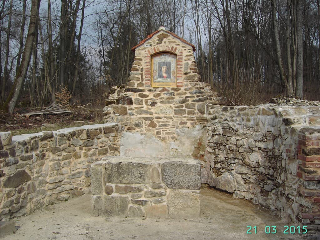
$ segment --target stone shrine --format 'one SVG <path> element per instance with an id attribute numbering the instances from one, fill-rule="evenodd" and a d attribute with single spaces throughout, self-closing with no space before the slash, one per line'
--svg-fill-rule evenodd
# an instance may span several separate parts
<path id="1" fill-rule="evenodd" d="M 14 136 L 9 132 L 0 132 L 0 222 L 31 213 L 46 206 L 88 193 L 92 194 L 94 215 L 141 217 L 195 218 L 199 216 L 200 202 L 200 184 L 204 183 L 230 193 L 236 198 L 242 198 L 264 207 L 290 222 L 308 227 L 308 233 L 318 233 L 320 229 L 320 103 L 293 99 L 278 100 L 271 103 L 254 106 L 219 106 L 219 99 L 208 84 L 200 82 L 193 54 L 194 46 L 162 27 L 133 48 L 135 56 L 129 81 L 126 86 L 114 88 L 106 102 L 105 119 L 107 123 Z"/>
<path id="2" fill-rule="evenodd" d="M 197 70 L 193 53 L 195 49 L 193 45 L 161 27 L 132 49 L 135 53 L 135 59 L 131 70 L 130 81 L 122 88 L 117 88 L 107 101 L 106 114 L 107 121 L 119 122 L 124 129 L 120 144 L 120 157 L 106 157 L 100 162 L 93 164 L 92 170 L 96 173 L 92 175 L 93 208 L 96 215 L 121 215 L 133 217 L 143 217 L 195 218 L 200 216 L 200 203 L 199 192 L 201 184 L 200 161 L 196 158 L 204 156 L 204 149 L 201 149 L 203 138 L 204 124 L 208 121 L 202 116 L 206 114 L 206 104 L 213 101 L 215 97 L 209 85 L 201 82 Z M 117 169 L 117 174 L 107 169 Z"/>

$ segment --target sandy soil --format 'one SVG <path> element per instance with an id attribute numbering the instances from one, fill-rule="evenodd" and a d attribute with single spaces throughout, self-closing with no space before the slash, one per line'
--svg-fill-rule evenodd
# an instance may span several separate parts
<path id="1" fill-rule="evenodd" d="M 302 238 L 302 234 L 283 234 L 284 226 L 289 224 L 287 224 L 276 217 L 271 215 L 266 211 L 244 200 L 238 199 L 233 199 L 229 194 L 204 187 L 201 191 L 201 218 L 190 220 L 156 219 L 140 219 L 93 217 L 91 214 L 91 196 L 87 195 L 62 203 L 47 207 L 32 214 L 16 220 L 16 226 L 20 226 L 15 234 L 7 235 L 2 239 L 11 240 L 17 240 L 30 239 L 34 240 L 57 239 L 77 240 L 98 239 L 118 240 L 129 239 L 149 240 L 158 239 L 164 240 L 169 239 L 201 240 L 226 239 L 305 239 L 308 235 L 308 233 Z M 265 226 L 276 226 L 278 232 L 274 234 L 265 234 Z M 247 234 L 248 226 L 257 226 L 257 234 L 252 230 L 252 234 Z"/>

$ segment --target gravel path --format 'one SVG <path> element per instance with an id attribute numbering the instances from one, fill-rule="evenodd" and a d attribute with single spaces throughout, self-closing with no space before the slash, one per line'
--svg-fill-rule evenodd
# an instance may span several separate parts
<path id="1" fill-rule="evenodd" d="M 301 239 L 302 234 L 283 234 L 284 226 L 287 224 L 276 217 L 248 202 L 240 199 L 233 199 L 231 195 L 208 188 L 201 189 L 201 218 L 197 219 L 189 220 L 157 219 L 141 219 L 92 217 L 91 212 L 91 197 L 87 195 L 73 199 L 66 202 L 46 207 L 45 209 L 37 211 L 31 215 L 17 219 L 15 225 L 20 227 L 15 234 L 7 235 L 2 239 L 11 240 L 18 240 L 30 239 L 34 240 L 57 239 L 76 240 L 99 239 L 118 240 L 131 239 L 148 240 L 159 239 L 163 240 L 172 239 L 198 240 L 229 239 Z M 274 234 L 265 234 L 265 226 L 276 226 L 278 232 Z M 248 226 L 257 226 L 257 235 L 252 228 L 252 234 L 247 234 Z M 304 234 L 305 238 L 309 234 Z"/>

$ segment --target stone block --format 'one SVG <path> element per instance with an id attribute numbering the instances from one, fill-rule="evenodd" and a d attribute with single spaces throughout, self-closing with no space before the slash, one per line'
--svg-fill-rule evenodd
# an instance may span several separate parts
<path id="1" fill-rule="evenodd" d="M 142 208 L 143 207 L 135 206 L 130 206 L 128 212 L 128 217 L 133 218 L 145 217 L 146 214 L 144 212 Z"/>
<path id="2" fill-rule="evenodd" d="M 103 201 L 101 196 L 92 196 L 92 211 L 94 216 L 99 216 L 103 214 Z"/>
<path id="3" fill-rule="evenodd" d="M 147 178 L 148 174 L 149 166 L 148 164 L 133 162 L 120 162 L 114 163 L 108 162 L 106 163 L 104 179 L 106 183 L 130 184 L 140 184 L 147 183 Z"/>
<path id="4" fill-rule="evenodd" d="M 19 162 L 18 158 L 14 157 L 15 158 L 10 158 L 6 159 L 4 166 L 7 167 L 14 165 L 19 163 Z"/>
<path id="5" fill-rule="evenodd" d="M 262 107 L 262 109 L 261 107 L 258 113 L 260 115 L 267 116 L 271 116 L 275 114 L 271 109 L 267 109 Z"/>
<path id="6" fill-rule="evenodd" d="M 183 218 L 181 219 L 187 218 L 187 219 L 200 217 L 200 195 L 198 191 L 180 190 L 170 190 L 167 202 L 169 211 L 168 214 L 170 218 Z"/>
<path id="7" fill-rule="evenodd" d="M 164 203 L 167 201 L 163 198 L 154 198 L 156 199 L 152 199 L 152 203 L 155 204 L 159 204 Z"/>
<path id="8" fill-rule="evenodd" d="M 111 126 L 106 126 L 108 127 L 104 127 L 103 130 L 104 134 L 106 134 L 115 133 L 116 131 L 116 129 L 115 128 Z"/>
<path id="9" fill-rule="evenodd" d="M 98 149 L 98 156 L 105 155 L 107 155 L 108 151 L 108 150 L 107 146 L 106 148 L 102 148 Z"/>
<path id="10" fill-rule="evenodd" d="M 79 139 L 76 138 L 72 139 L 71 144 L 72 145 L 77 147 L 82 146 L 83 142 Z"/>
<path id="11" fill-rule="evenodd" d="M 147 218 L 167 218 L 168 216 L 168 206 L 165 204 L 158 204 L 154 205 L 146 206 L 145 209 L 146 214 Z"/>
<path id="12" fill-rule="evenodd" d="M 30 152 L 33 152 L 38 150 L 39 148 L 39 141 L 37 138 L 35 141 L 34 139 L 31 143 Z"/>
<path id="13" fill-rule="evenodd" d="M 151 191 L 146 191 L 144 195 L 146 198 L 162 197 L 167 195 L 166 194 L 165 190 L 155 191 L 153 191 L 149 190 Z"/>
<path id="14" fill-rule="evenodd" d="M 103 211 L 106 216 L 126 216 L 128 212 L 129 200 L 129 198 L 125 196 L 104 196 L 104 200 Z"/>
<path id="15" fill-rule="evenodd" d="M 61 146 L 67 143 L 68 139 L 65 137 L 57 137 L 57 145 L 60 146 Z"/>
<path id="16" fill-rule="evenodd" d="M 132 88 L 127 88 L 126 87 L 125 92 L 131 92 L 136 93 L 145 92 L 145 90 L 143 89 L 131 87 Z"/>
<path id="17" fill-rule="evenodd" d="M 163 105 L 159 105 L 161 106 L 156 106 L 154 110 L 155 114 L 162 115 L 172 115 L 173 113 L 173 107 L 171 106 Z"/>
<path id="18" fill-rule="evenodd" d="M 114 187 L 110 185 L 106 185 L 104 189 L 105 190 L 105 194 L 110 195 L 114 192 L 113 188 Z"/>
<path id="19" fill-rule="evenodd" d="M 146 206 L 149 202 L 148 200 L 140 199 L 132 199 L 131 202 L 133 204 L 142 206 Z"/>
<path id="20" fill-rule="evenodd" d="M 138 94 L 139 98 L 148 98 L 149 96 L 149 95 L 144 93 L 140 93 Z"/>
<path id="21" fill-rule="evenodd" d="M 62 161 L 69 160 L 72 158 L 72 154 L 65 154 L 67 155 L 63 155 L 61 159 Z"/>
<path id="22" fill-rule="evenodd" d="M 144 103 L 143 99 L 139 98 L 135 98 L 133 102 L 135 105 L 143 105 L 143 101 Z"/>
<path id="23" fill-rule="evenodd" d="M 213 186 L 214 186 L 219 189 L 232 193 L 235 191 L 236 187 L 236 183 L 234 177 L 231 173 L 225 172 L 220 176 L 214 179 L 213 180 Z"/>
<path id="24" fill-rule="evenodd" d="M 127 112 L 127 107 L 122 105 L 114 105 L 113 108 L 114 113 L 120 115 L 127 115 L 128 111 Z"/>
<path id="25" fill-rule="evenodd" d="M 102 164 L 93 164 L 91 167 L 91 191 L 93 195 L 100 195 L 103 193 L 102 172 Z"/>
<path id="26" fill-rule="evenodd" d="M 185 106 L 186 109 L 195 109 L 195 103 L 186 103 Z"/>
<path id="27" fill-rule="evenodd" d="M 156 167 L 152 167 L 150 170 L 149 176 L 151 184 L 152 183 L 161 183 L 161 176 L 158 168 Z"/>
<path id="28" fill-rule="evenodd" d="M 200 189 L 201 185 L 201 181 L 200 164 L 195 162 L 193 163 L 185 163 L 182 161 L 176 162 L 178 161 L 173 161 L 175 162 L 166 162 L 162 164 L 161 169 L 162 167 L 161 173 L 162 171 L 162 179 L 165 184 L 168 188 L 175 189 L 191 189 L 196 190 Z"/>
<path id="29" fill-rule="evenodd" d="M 140 193 L 133 193 L 131 194 L 130 195 L 131 199 L 138 199 L 142 198 L 143 195 Z"/>
<path id="30" fill-rule="evenodd" d="M 94 145 L 94 141 L 92 140 L 87 140 L 83 142 L 83 146 L 86 147 L 92 147 Z"/>
<path id="31" fill-rule="evenodd" d="M 7 151 L 0 151 L 0 158 L 8 158 L 9 156 L 9 152 Z"/>
<path id="32" fill-rule="evenodd" d="M 125 185 L 115 185 L 115 193 L 125 194 L 132 193 L 138 193 L 143 191 L 143 188 L 139 186 Z"/>
<path id="33" fill-rule="evenodd" d="M 153 115 L 153 112 L 148 110 L 142 109 L 138 109 L 137 111 L 136 109 L 136 114 L 139 115 Z"/>
<path id="34" fill-rule="evenodd" d="M 28 161 L 33 159 L 33 154 L 24 154 L 26 155 L 22 155 L 20 158 L 21 161 Z"/>
<path id="35" fill-rule="evenodd" d="M 201 103 L 197 105 L 197 109 L 200 114 L 205 114 L 206 112 L 206 107 L 205 103 Z"/>
<path id="36" fill-rule="evenodd" d="M 21 185 L 26 182 L 30 181 L 31 180 L 31 176 L 24 170 L 18 170 L 17 172 L 10 176 L 4 181 L 3 186 L 5 188 L 15 188 Z"/>
<path id="37" fill-rule="evenodd" d="M 186 109 L 174 109 L 174 115 L 186 115 Z"/>
<path id="38" fill-rule="evenodd" d="M 198 74 L 188 74 L 185 78 L 186 81 L 196 81 L 198 78 Z"/>
<path id="39" fill-rule="evenodd" d="M 69 178 L 71 179 L 80 178 L 84 175 L 84 171 L 80 170 L 75 172 L 74 172 L 71 174 L 70 174 Z"/>
<path id="40" fill-rule="evenodd" d="M 53 132 L 51 131 L 43 131 L 42 134 L 39 139 L 40 141 L 44 141 L 49 139 L 54 138 Z"/>
<path id="41" fill-rule="evenodd" d="M 12 141 L 12 136 L 11 132 L 0 132 L 0 142 L 1 142 L 3 146 L 10 145 Z"/>
<path id="42" fill-rule="evenodd" d="M 148 127 L 152 128 L 156 128 L 157 126 L 157 124 L 153 121 L 151 121 L 148 125 Z"/>

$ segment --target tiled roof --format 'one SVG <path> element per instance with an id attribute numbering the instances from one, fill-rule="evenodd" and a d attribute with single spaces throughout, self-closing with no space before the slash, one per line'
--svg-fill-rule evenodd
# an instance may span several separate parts
<path id="1" fill-rule="evenodd" d="M 161 31 L 163 31 L 169 34 L 183 42 L 189 45 L 193 48 L 193 51 L 195 51 L 195 47 L 194 45 L 190 43 L 173 33 L 169 31 L 161 29 L 158 30 L 149 35 L 137 45 L 132 48 L 131 50 L 133 51 L 138 47 L 142 45 L 147 41 L 153 37 L 155 35 Z"/>

